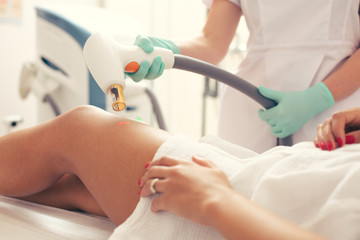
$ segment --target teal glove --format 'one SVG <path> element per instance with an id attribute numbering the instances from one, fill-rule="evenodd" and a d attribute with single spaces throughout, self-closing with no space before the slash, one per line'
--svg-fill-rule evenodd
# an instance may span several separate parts
<path id="1" fill-rule="evenodd" d="M 144 61 L 141 63 L 138 71 L 134 73 L 125 73 L 130 77 L 137 83 L 143 79 L 147 79 L 152 80 L 157 78 L 163 74 L 164 68 L 164 63 L 159 55 L 158 57 L 154 58 L 153 62 L 150 66 L 150 61 Z M 140 34 L 136 39 L 134 45 L 141 47 L 144 52 L 149 53 L 153 52 L 154 47 L 159 47 L 171 50 L 175 54 L 180 54 L 180 50 L 177 45 L 175 45 L 172 41 L 153 37 L 141 36 Z"/>
<path id="2" fill-rule="evenodd" d="M 324 83 L 320 82 L 304 91 L 284 92 L 275 91 L 261 86 L 258 90 L 263 96 L 271 99 L 277 102 L 279 105 L 267 110 L 260 109 L 258 112 L 259 117 L 270 125 L 272 132 L 276 137 L 283 138 L 293 134 L 315 115 L 329 108 L 335 104 L 334 98 L 329 90 Z"/>

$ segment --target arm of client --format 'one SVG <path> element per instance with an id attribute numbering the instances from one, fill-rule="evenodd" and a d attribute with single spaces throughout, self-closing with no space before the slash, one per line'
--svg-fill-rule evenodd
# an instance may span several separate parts
<path id="1" fill-rule="evenodd" d="M 163 194 L 152 201 L 152 209 L 154 212 L 163 211 L 168 211 L 197 223 L 214 227 L 228 239 L 239 239 L 239 235 L 245 239 L 303 239 L 314 240 L 323 239 L 284 220 L 263 209 L 233 190 L 225 174 L 213 164 L 209 161 L 201 159 L 198 157 L 193 157 L 193 162 L 188 162 L 182 161 L 168 157 L 164 157 L 150 163 L 147 168 L 147 171 L 141 180 L 140 186 L 142 187 L 141 196 L 145 197 L 152 194 L 150 189 L 151 181 L 156 178 L 159 178 L 155 185 L 156 191 Z"/>
<path id="2" fill-rule="evenodd" d="M 337 147 L 341 147 L 346 144 L 360 143 L 360 108 L 353 108 L 348 110 L 338 112 L 332 115 L 332 117 L 326 120 L 321 124 L 317 128 L 317 136 L 314 142 L 315 146 L 324 150 L 333 150 Z"/>

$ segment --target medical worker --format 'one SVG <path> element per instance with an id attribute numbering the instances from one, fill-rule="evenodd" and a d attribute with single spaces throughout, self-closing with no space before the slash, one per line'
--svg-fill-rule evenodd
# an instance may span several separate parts
<path id="1" fill-rule="evenodd" d="M 312 140 L 317 125 L 334 112 L 360 104 L 360 53 L 358 49 L 360 37 L 359 24 L 359 0 L 301 0 L 295 1 L 273 0 L 203 0 L 210 9 L 207 21 L 200 36 L 187 42 L 176 44 L 172 41 L 151 37 L 138 37 L 135 43 L 147 52 L 151 52 L 154 46 L 167 48 L 178 54 L 183 54 L 217 64 L 225 57 L 242 15 L 245 19 L 250 33 L 246 54 L 235 73 L 258 87 L 261 94 L 276 101 L 278 105 L 268 110 L 262 110 L 258 104 L 233 88 L 226 86 L 222 88 L 218 135 L 227 140 L 259 152 L 266 150 L 276 145 L 276 137 L 285 137 L 292 134 L 294 143 Z M 143 62 L 139 71 L 129 76 L 134 80 L 155 79 L 163 73 L 163 63 L 159 57 L 151 66 L 148 62 Z"/>

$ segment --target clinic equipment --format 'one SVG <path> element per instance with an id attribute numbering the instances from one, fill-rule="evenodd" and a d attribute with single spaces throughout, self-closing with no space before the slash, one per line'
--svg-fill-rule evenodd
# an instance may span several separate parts
<path id="1" fill-rule="evenodd" d="M 238 90 L 251 98 L 267 109 L 277 105 L 274 101 L 264 97 L 259 93 L 257 88 L 243 79 L 227 71 L 205 62 L 193 58 L 178 54 L 174 54 L 171 50 L 155 47 L 153 53 L 145 53 L 139 46 L 123 46 L 109 37 L 101 33 L 95 33 L 89 37 L 85 44 L 83 49 L 84 57 L 90 71 L 99 85 L 105 93 L 111 95 L 113 102 L 112 106 L 115 111 L 120 111 L 126 106 L 125 99 L 122 93 L 125 86 L 125 72 L 136 72 L 139 67 L 141 62 L 146 60 L 151 63 L 156 56 L 160 56 L 165 65 L 165 69 L 169 69 L 174 68 L 188 71 L 200 74 L 224 83 Z M 278 139 L 278 145 L 292 146 L 292 139 L 290 135 L 289 137 Z"/>
<path id="2" fill-rule="evenodd" d="M 3 118 L 3 122 L 5 129 L 4 135 L 5 134 L 7 134 L 14 130 L 17 126 L 23 122 L 23 117 L 20 115 L 8 115 Z"/>
<path id="3" fill-rule="evenodd" d="M 86 41 L 91 34 L 100 30 L 115 39 L 121 44 L 130 45 L 139 32 L 145 32 L 141 23 L 133 18 L 116 12 L 112 12 L 98 7 L 75 4 L 61 4 L 44 4 L 36 7 L 36 57 L 34 61 L 24 63 L 20 75 L 20 95 L 24 100 L 31 93 L 35 95 L 37 103 L 37 118 L 39 123 L 49 120 L 77 106 L 87 104 L 95 106 L 108 111 L 112 111 L 111 102 L 107 99 L 89 71 L 83 57 L 82 49 Z M 153 123 L 153 111 L 161 129 L 166 129 L 157 101 L 149 85 L 145 83 L 139 84 L 128 84 L 125 95 L 128 100 L 128 107 L 122 112 L 113 113 L 128 118 L 145 122 L 149 124 Z M 126 23 L 131 22 L 131 27 Z"/>

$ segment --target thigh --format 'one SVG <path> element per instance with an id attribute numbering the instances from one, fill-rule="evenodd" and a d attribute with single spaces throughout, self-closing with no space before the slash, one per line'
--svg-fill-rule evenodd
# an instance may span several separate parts
<path id="1" fill-rule="evenodd" d="M 58 180 L 55 184 L 48 188 L 38 193 L 23 197 L 18 197 L 18 199 L 29 201 L 40 204 L 74 211 L 81 211 L 96 215 L 105 216 L 105 214 L 93 196 L 89 192 L 85 186 L 80 179 L 76 176 L 72 174 L 66 174 Z"/>

